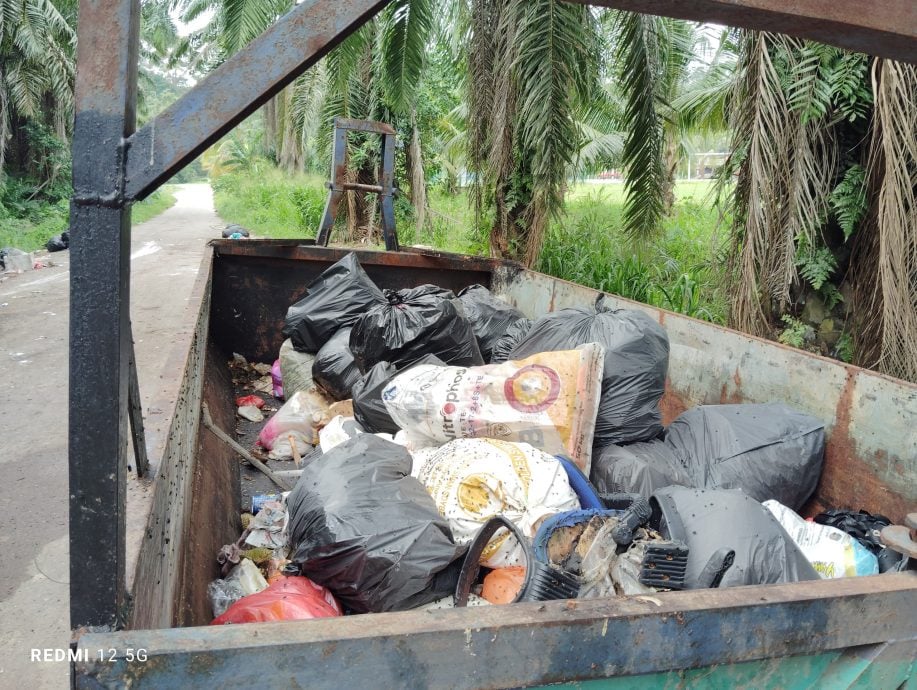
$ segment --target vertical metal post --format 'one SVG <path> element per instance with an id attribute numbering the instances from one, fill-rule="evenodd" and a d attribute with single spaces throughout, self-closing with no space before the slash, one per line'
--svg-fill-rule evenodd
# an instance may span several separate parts
<path id="1" fill-rule="evenodd" d="M 379 198 L 381 209 L 383 235 L 387 251 L 399 251 L 399 245 L 395 225 L 393 202 L 394 164 L 396 141 L 394 134 L 385 134 L 382 138 L 382 166 L 380 180 L 382 191 Z"/>
<path id="2" fill-rule="evenodd" d="M 125 140 L 135 130 L 135 116 L 140 0 L 80 0 L 73 148 L 73 196 L 71 204 L 69 455 L 70 622 L 73 629 L 85 626 L 119 627 L 125 616 L 125 498 L 128 445 L 128 399 L 130 347 L 129 298 L 130 205 L 125 201 Z"/>
<path id="3" fill-rule="evenodd" d="M 345 180 L 348 130 L 338 126 L 340 120 L 336 118 L 333 143 L 331 170 L 331 180 L 328 186 L 330 191 L 326 203 L 316 242 L 318 245 L 327 246 L 329 242 L 330 237 L 344 192 L 343 187 Z"/>

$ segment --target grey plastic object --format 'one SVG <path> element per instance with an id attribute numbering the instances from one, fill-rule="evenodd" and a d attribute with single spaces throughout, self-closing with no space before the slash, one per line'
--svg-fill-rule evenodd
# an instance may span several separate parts
<path id="1" fill-rule="evenodd" d="M 705 488 L 740 489 L 760 502 L 772 499 L 798 510 L 814 491 L 822 469 L 825 443 L 824 422 L 779 403 L 699 406 L 685 412 L 670 425 L 663 440 L 619 446 L 609 446 L 593 458 L 590 479 L 599 491 L 636 492 L 648 497 L 656 490 L 671 485 Z"/>

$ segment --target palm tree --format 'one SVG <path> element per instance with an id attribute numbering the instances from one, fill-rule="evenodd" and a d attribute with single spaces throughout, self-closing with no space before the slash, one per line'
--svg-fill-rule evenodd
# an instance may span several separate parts
<path id="1" fill-rule="evenodd" d="M 55 3 L 50 0 L 0 0 L 0 181 L 7 170 L 7 154 L 11 149 L 16 153 L 13 165 L 21 171 L 29 173 L 46 182 L 59 172 L 59 165 L 47 170 L 41 156 L 31 156 L 29 140 L 17 133 L 27 122 L 47 128 L 61 141 L 65 141 L 72 121 L 75 33 L 67 17 L 75 15 L 75 3 Z"/>

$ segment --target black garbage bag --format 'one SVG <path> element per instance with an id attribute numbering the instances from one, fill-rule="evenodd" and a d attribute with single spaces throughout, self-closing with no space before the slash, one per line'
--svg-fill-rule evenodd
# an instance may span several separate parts
<path id="1" fill-rule="evenodd" d="M 605 304 L 604 295 L 596 300 L 595 308 L 567 308 L 543 316 L 534 323 L 526 337 L 510 352 L 509 359 L 516 360 L 544 351 L 569 350 L 586 343 L 597 342 L 606 347 L 601 400 L 596 422 L 594 445 L 599 448 L 609 444 L 649 440 L 658 437 L 663 431 L 658 403 L 663 394 L 668 365 L 669 343 L 665 330 L 644 312 L 635 310 L 613 310 Z"/>
<path id="2" fill-rule="evenodd" d="M 468 287 L 459 292 L 458 297 L 465 309 L 467 319 L 471 324 L 482 355 L 485 361 L 491 361 L 493 348 L 506 333 L 511 326 L 524 317 L 522 313 L 507 303 L 493 296 L 490 290 L 483 286 L 477 284 Z"/>
<path id="3" fill-rule="evenodd" d="M 496 364 L 508 361 L 510 353 L 526 336 L 534 323 L 532 319 L 522 318 L 514 323 L 507 329 L 506 333 L 497 340 L 492 349 L 491 354 L 490 363 Z"/>
<path id="4" fill-rule="evenodd" d="M 65 231 L 60 234 L 55 236 L 48 240 L 45 246 L 49 252 L 54 252 L 66 250 L 69 248 L 69 232 Z"/>
<path id="5" fill-rule="evenodd" d="M 352 389 L 355 383 L 360 380 L 361 375 L 349 346 L 351 328 L 342 328 L 334 334 L 316 354 L 312 367 L 312 376 L 315 382 L 330 396 L 336 400 L 345 400 L 350 398 Z"/>
<path id="6" fill-rule="evenodd" d="M 619 446 L 608 446 L 592 459 L 591 479 L 600 492 L 634 492 L 648 497 L 659 488 L 671 485 L 699 488 L 740 489 L 758 501 L 775 500 L 798 511 L 814 490 L 821 474 L 825 442 L 824 425 L 820 420 L 779 403 L 698 406 L 683 413 L 668 427 L 663 440 Z"/>
<path id="7" fill-rule="evenodd" d="M 447 520 L 439 515 L 433 500 L 421 483 L 410 475 L 412 461 L 407 449 L 371 434 L 360 434 L 327 452 L 320 461 L 307 465 L 286 503 L 290 512 L 289 533 L 293 550 L 292 561 L 300 566 L 304 575 L 329 589 L 352 611 L 360 613 L 410 609 L 446 596 L 454 591 L 464 547 L 455 544 Z"/>
<path id="8" fill-rule="evenodd" d="M 465 316 L 460 302 L 450 298 L 451 293 L 435 286 L 426 285 L 406 290 L 385 290 L 386 303 L 372 308 L 355 322 L 351 333 L 350 346 L 360 370 L 365 373 L 378 362 L 387 362 L 402 368 L 428 354 L 434 354 L 447 364 L 462 366 L 480 365 L 484 363 L 471 326 Z"/>
<path id="9" fill-rule="evenodd" d="M 288 308 L 282 333 L 284 337 L 291 338 L 294 348 L 302 352 L 315 353 L 340 329 L 351 325 L 371 307 L 386 302 L 383 294 L 360 266 L 354 253 L 350 253 L 325 271 L 308 286 L 306 296 Z"/>
<path id="10" fill-rule="evenodd" d="M 428 355 L 400 370 L 388 362 L 380 362 L 375 365 L 353 385 L 352 392 L 354 415 L 355 419 L 365 431 L 372 433 L 386 433 L 395 434 L 401 429 L 392 419 L 382 399 L 382 392 L 394 376 L 408 368 L 423 364 L 445 365 L 439 358 L 433 355 Z"/>
<path id="11" fill-rule="evenodd" d="M 856 539 L 863 546 L 878 557 L 879 571 L 882 573 L 897 569 L 902 560 L 902 555 L 890 549 L 882 542 L 880 532 L 885 527 L 891 525 L 891 521 L 886 516 L 878 514 L 874 515 L 864 510 L 855 511 L 851 510 L 836 509 L 822 512 L 814 517 L 814 522 L 837 528 Z"/>
<path id="12" fill-rule="evenodd" d="M 245 238 L 250 237 L 250 233 L 247 229 L 242 226 L 235 224 L 229 224 L 222 232 L 222 238 L 230 238 L 233 234 L 238 234 Z"/>
<path id="13" fill-rule="evenodd" d="M 689 550 L 685 582 L 702 581 L 701 573 L 716 552 L 724 548 L 735 550 L 735 561 L 723 576 L 719 587 L 781 583 L 820 579 L 819 575 L 793 540 L 769 511 L 757 501 L 741 491 L 727 490 L 706 490 L 671 486 L 655 492 L 650 501 L 654 512 L 650 524 L 661 532 L 665 538 L 684 542 Z"/>

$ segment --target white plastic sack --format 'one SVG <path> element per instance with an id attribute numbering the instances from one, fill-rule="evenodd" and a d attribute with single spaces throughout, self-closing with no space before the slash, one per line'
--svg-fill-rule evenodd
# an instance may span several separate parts
<path id="1" fill-rule="evenodd" d="M 329 421 L 328 410 L 330 402 L 321 392 L 314 388 L 307 391 L 298 391 L 292 395 L 276 414 L 267 421 L 259 436 L 258 443 L 267 450 L 272 450 L 278 438 L 282 439 L 290 432 L 299 432 L 300 438 L 309 440 L 309 444 L 313 446 L 318 443 L 318 430 Z M 300 449 L 300 453 L 306 453 L 306 449 Z"/>
<path id="2" fill-rule="evenodd" d="M 557 512 L 579 509 L 580 503 L 569 484 L 566 472 L 558 460 L 526 443 L 514 443 L 490 439 L 459 439 L 446 444 L 428 457 L 419 471 L 419 479 L 431 494 L 441 515 L 448 519 L 456 543 L 470 543 L 484 523 L 496 515 L 502 515 L 513 522 L 529 538 L 533 538 L 542 519 Z M 525 555 L 521 546 L 505 529 L 496 533 L 482 553 L 480 564 L 492 568 L 525 565 Z"/>
<path id="3" fill-rule="evenodd" d="M 877 557 L 848 534 L 834 527 L 807 521 L 786 506 L 774 500 L 769 500 L 762 503 L 774 516 L 800 549 L 823 579 L 875 574 L 879 573 Z"/>
<path id="4" fill-rule="evenodd" d="M 315 386 L 312 374 L 312 369 L 315 359 L 315 355 L 296 351 L 293 346 L 291 339 L 286 339 L 281 347 L 279 357 L 282 381 L 285 395 L 288 398 L 298 391 L 307 391 Z"/>
<path id="5" fill-rule="evenodd" d="M 596 416 L 600 399 L 604 351 L 601 345 L 590 343 L 573 350 L 539 353 L 525 359 L 497 364 L 469 367 L 418 365 L 396 376 L 383 391 L 382 399 L 394 422 L 403 429 L 417 446 L 445 443 L 459 438 L 491 438 L 514 442 L 524 442 L 548 453 L 569 455 L 585 474 L 589 474 Z"/>
<path id="6" fill-rule="evenodd" d="M 358 434 L 363 433 L 363 429 L 359 425 L 353 418 L 347 418 L 338 414 L 323 428 L 319 432 L 319 439 L 321 448 L 323 453 L 328 453 L 330 450 Z"/>

